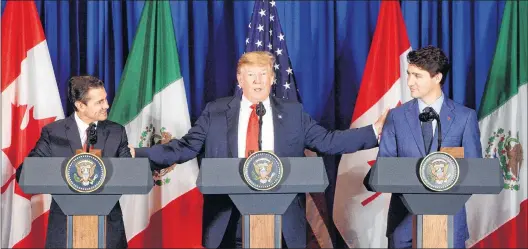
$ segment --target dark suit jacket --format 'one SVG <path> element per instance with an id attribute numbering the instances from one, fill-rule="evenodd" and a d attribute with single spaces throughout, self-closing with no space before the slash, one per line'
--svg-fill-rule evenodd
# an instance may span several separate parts
<path id="1" fill-rule="evenodd" d="M 419 118 L 419 112 L 418 101 L 414 99 L 396 108 L 392 109 L 388 115 L 382 132 L 378 157 L 425 157 L 425 147 L 421 130 L 421 126 Z M 482 153 L 480 139 L 480 133 L 477 118 L 475 111 L 455 102 L 445 97 L 440 113 L 440 122 L 442 126 L 442 147 L 464 147 L 464 157 L 469 158 L 478 158 L 482 157 Z M 402 226 L 401 230 L 403 234 L 396 234 L 398 240 L 405 241 L 412 239 L 412 223 L 408 216 L 409 212 L 398 195 L 394 193 L 391 198 L 388 217 L 387 232 L 387 236 L 393 235 L 397 227 Z M 464 241 L 469 237 L 467 228 L 465 208 L 454 216 L 455 233 L 454 244 L 455 247 L 464 247 Z M 431 151 L 436 151 L 438 147 L 438 130 L 436 130 L 431 147 Z"/>
<path id="2" fill-rule="evenodd" d="M 40 137 L 33 150 L 29 153 L 28 157 L 71 157 L 75 155 L 75 151 L 82 148 L 79 131 L 73 114 L 65 119 L 56 121 L 43 127 Z M 97 127 L 97 142 L 94 147 L 96 149 L 102 149 L 102 157 L 131 157 L 126 132 L 122 125 L 107 120 L 105 121 L 99 121 Z M 46 243 L 46 248 L 66 248 L 66 217 L 56 202 L 52 200 L 49 216 Z M 120 206 L 118 202 L 107 217 L 107 247 L 112 248 L 123 248 L 127 246 Z M 22 167 L 22 164 L 17 170 L 17 180 L 19 179 Z"/>
<path id="3" fill-rule="evenodd" d="M 149 148 L 137 148 L 136 157 L 148 157 L 153 163 L 164 166 L 181 163 L 194 158 L 204 149 L 204 158 L 223 158 L 238 157 L 238 122 L 241 96 L 218 99 L 208 104 L 202 114 L 187 134 L 180 139 L 175 139 L 164 145 L 156 145 Z M 274 153 L 280 157 L 303 157 L 305 148 L 327 154 L 336 154 L 351 153 L 358 150 L 367 149 L 377 146 L 377 141 L 372 126 L 342 131 L 329 131 L 317 124 L 308 114 L 304 112 L 301 104 L 270 97 L 273 118 L 274 132 Z M 220 245 L 234 207 L 228 196 L 210 195 L 212 196 L 204 196 L 203 237 L 203 246 L 216 248 Z M 306 244 L 306 219 L 303 198 L 296 198 L 282 217 L 283 235 L 288 247 L 293 248 L 304 248 Z"/>

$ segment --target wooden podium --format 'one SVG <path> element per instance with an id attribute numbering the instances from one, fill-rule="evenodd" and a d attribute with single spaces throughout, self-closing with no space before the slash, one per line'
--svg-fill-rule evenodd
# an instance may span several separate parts
<path id="1" fill-rule="evenodd" d="M 282 216 L 298 194 L 313 193 L 322 193 L 328 185 L 328 180 L 322 157 L 285 157 L 280 159 L 284 169 L 284 176 L 276 189 L 260 191 L 251 188 L 243 179 L 241 170 L 246 158 L 206 158 L 202 159 L 200 172 L 197 181 L 197 185 L 203 195 L 228 195 L 242 215 L 242 236 L 243 248 L 282 248 Z"/>
<path id="2" fill-rule="evenodd" d="M 70 216 L 67 216 L 67 234 L 70 234 L 70 229 L 72 236 L 67 236 L 67 242 L 66 244 L 72 248 L 97 248 L 101 246 L 106 249 L 106 216 L 88 215 L 76 215 Z M 102 157 L 102 151 L 99 149 L 90 149 L 88 153 L 95 155 L 100 158 Z M 85 152 L 81 149 L 77 149 L 75 155 Z"/>
<path id="3" fill-rule="evenodd" d="M 448 233 L 453 231 L 453 215 L 413 215 L 413 248 L 450 248 L 450 242 L 452 234 Z M 455 158 L 464 158 L 464 147 L 446 147 L 439 150 L 449 154 Z"/>
<path id="4" fill-rule="evenodd" d="M 65 242 L 66 248 L 106 248 L 106 217 L 117 203 L 123 194 L 148 194 L 153 186 L 152 173 L 150 167 L 150 163 L 147 158 L 117 158 L 101 157 L 101 150 L 93 150 L 89 152 L 99 156 L 105 167 L 106 177 L 102 185 L 95 192 L 83 193 L 74 190 L 68 185 L 65 171 L 72 157 L 26 157 L 20 176 L 19 184 L 25 194 L 50 194 L 59 207 L 67 217 L 67 238 Z"/>
<path id="5" fill-rule="evenodd" d="M 498 158 L 464 158 L 463 148 L 457 147 L 455 148 L 443 148 L 439 151 L 447 153 L 454 157 L 459 167 L 459 177 L 454 186 L 444 191 L 434 191 L 429 189 L 422 182 L 419 175 L 419 169 L 423 158 L 401 157 L 378 157 L 375 164 L 370 170 L 365 179 L 364 183 L 369 191 L 385 193 L 391 193 L 398 196 L 413 217 L 413 248 L 453 248 L 454 232 L 453 216 L 462 209 L 469 198 L 474 194 L 499 194 L 503 187 L 503 179 Z"/>

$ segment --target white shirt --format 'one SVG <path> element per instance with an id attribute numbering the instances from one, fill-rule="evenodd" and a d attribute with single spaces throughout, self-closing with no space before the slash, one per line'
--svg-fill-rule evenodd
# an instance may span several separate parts
<path id="1" fill-rule="evenodd" d="M 85 146 L 84 145 L 87 138 L 87 132 L 86 132 L 89 126 L 89 124 L 87 124 L 79 118 L 79 117 L 76 111 L 74 115 L 80 136 L 81 145 Z M 93 122 L 97 125 L 97 121 Z"/>
<path id="2" fill-rule="evenodd" d="M 426 107 L 431 107 L 435 110 L 438 115 L 440 115 L 441 108 L 443 104 L 444 98 L 443 91 L 441 95 L 441 96 L 430 105 L 428 105 L 420 99 L 418 99 L 419 111 L 421 114 Z M 437 121 L 435 120 L 432 121 L 433 137 L 436 131 L 436 127 Z"/>
<path id="3" fill-rule="evenodd" d="M 238 129 L 238 158 L 245 158 L 246 144 L 247 129 L 250 117 L 252 110 L 251 105 L 253 104 L 244 96 L 242 96 L 240 107 Z M 273 117 L 272 110 L 269 97 L 263 102 L 266 112 L 262 121 L 262 150 L 273 151 L 274 149 L 274 134 Z"/>

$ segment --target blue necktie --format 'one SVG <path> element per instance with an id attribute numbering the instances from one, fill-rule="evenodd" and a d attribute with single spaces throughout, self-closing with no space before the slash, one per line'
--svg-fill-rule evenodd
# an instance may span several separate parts
<path id="1" fill-rule="evenodd" d="M 431 147 L 433 139 L 433 134 L 432 121 L 427 121 L 429 122 L 422 122 L 422 125 L 421 125 L 423 140 L 424 140 L 425 150 L 426 154 L 429 154 Z M 431 108 L 432 107 L 428 107 L 424 109 L 424 112 L 427 111 L 427 108 Z"/>

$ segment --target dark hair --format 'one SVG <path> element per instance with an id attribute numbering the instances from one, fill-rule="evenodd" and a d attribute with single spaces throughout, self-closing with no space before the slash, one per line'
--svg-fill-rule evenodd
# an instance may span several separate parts
<path id="1" fill-rule="evenodd" d="M 68 84 L 68 99 L 73 106 L 75 111 L 78 111 L 76 106 L 74 102 L 79 101 L 86 104 L 88 100 L 87 98 L 87 94 L 90 89 L 97 88 L 104 88 L 104 83 L 99 79 L 93 76 L 74 76 L 69 79 Z"/>
<path id="2" fill-rule="evenodd" d="M 447 74 L 450 68 L 450 65 L 448 59 L 441 49 L 431 46 L 427 46 L 414 51 L 408 52 L 407 59 L 408 63 L 416 66 L 423 70 L 428 71 L 431 77 L 432 77 L 439 73 L 442 73 L 442 77 L 440 85 L 443 85 L 447 77 Z"/>

